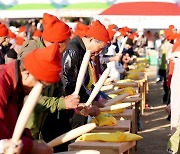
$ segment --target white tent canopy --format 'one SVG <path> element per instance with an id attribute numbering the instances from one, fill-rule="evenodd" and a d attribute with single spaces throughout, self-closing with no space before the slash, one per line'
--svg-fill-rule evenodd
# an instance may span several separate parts
<path id="1" fill-rule="evenodd" d="M 109 24 L 115 24 L 119 26 L 120 27 L 127 26 L 131 28 L 135 28 L 142 29 L 140 28 L 151 29 L 164 29 L 168 28 L 168 26 L 172 24 L 176 26 L 179 30 L 180 28 L 180 23 L 179 25 L 180 17 L 180 7 L 174 2 L 176 1 L 160 1 L 150 0 L 146 1 L 138 0 L 132 2 L 132 0 L 126 0 L 125 2 L 121 2 L 113 5 L 109 8 L 105 10 L 98 15 L 93 18 L 99 20 L 107 26 Z"/>

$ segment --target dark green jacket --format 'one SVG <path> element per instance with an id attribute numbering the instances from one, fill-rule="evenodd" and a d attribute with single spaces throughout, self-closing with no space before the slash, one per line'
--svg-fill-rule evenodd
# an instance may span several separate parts
<path id="1" fill-rule="evenodd" d="M 30 129 L 33 137 L 36 139 L 38 139 L 40 134 L 41 129 L 43 125 L 43 123 L 48 113 L 53 113 L 60 110 L 65 109 L 64 97 L 62 97 L 63 93 L 62 88 L 61 81 L 58 83 L 50 85 L 52 86 L 47 87 L 44 89 L 41 97 L 38 104 L 31 115 L 26 127 Z M 41 38 L 37 40 L 38 41 L 32 40 L 25 41 L 18 55 L 18 59 L 20 59 L 24 58 L 24 56 L 33 50 L 38 48 L 42 48 L 45 47 Z"/>

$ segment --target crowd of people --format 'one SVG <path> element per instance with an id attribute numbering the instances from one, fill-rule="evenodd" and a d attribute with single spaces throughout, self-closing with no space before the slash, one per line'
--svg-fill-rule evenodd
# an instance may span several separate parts
<path id="1" fill-rule="evenodd" d="M 54 152 L 67 151 L 69 142 L 63 144 L 52 149 L 45 144 L 62 134 L 67 132 L 79 126 L 86 124 L 89 116 L 95 116 L 99 114 L 99 107 L 103 107 L 105 102 L 110 98 L 106 94 L 100 91 L 94 100 L 91 106 L 86 107 L 85 103 L 88 99 L 96 83 L 106 67 L 110 67 L 111 71 L 109 75 L 112 81 L 124 79 L 128 73 L 130 65 L 135 62 L 135 57 L 141 57 L 146 56 L 146 47 L 153 48 L 152 43 L 152 35 L 150 31 L 145 34 L 141 32 L 136 32 L 127 27 L 120 28 L 116 25 L 112 24 L 106 27 L 98 20 L 92 21 L 91 25 L 86 25 L 82 23 L 78 22 L 74 32 L 67 24 L 60 20 L 55 16 L 45 13 L 42 20 L 42 26 L 38 26 L 34 24 L 34 32 L 29 37 L 27 34 L 28 29 L 24 25 L 20 26 L 18 31 L 15 35 L 7 26 L 0 22 L 0 92 L 0 140 L 0 153 L 6 153 L 9 147 L 13 147 L 15 153 L 50 154 Z M 160 59 L 158 77 L 164 80 L 164 88 L 165 92 L 164 101 L 170 102 L 171 106 L 171 111 L 172 130 L 177 127 L 179 114 L 177 104 L 174 109 L 174 104 L 177 102 L 178 92 L 177 88 L 178 84 L 178 75 L 173 75 L 172 80 L 171 87 L 166 83 L 167 65 L 171 65 L 178 57 L 179 40 L 175 42 L 179 35 L 172 24 L 169 29 L 160 34 L 158 48 Z M 18 116 L 23 106 L 24 99 L 35 85 L 39 82 L 43 84 L 44 88 L 42 93 L 34 110 L 29 119 L 21 139 L 18 143 L 13 143 L 11 139 Z M 74 91 L 78 74 L 85 52 L 90 50 L 91 56 L 81 89 L 78 95 L 74 95 Z M 174 74 L 179 74 L 175 64 Z M 170 81 L 172 74 L 169 68 L 169 74 L 168 78 Z M 171 101 L 167 101 L 171 90 Z M 85 113 L 79 112 L 83 108 Z M 125 46 L 121 45 L 125 42 Z"/>

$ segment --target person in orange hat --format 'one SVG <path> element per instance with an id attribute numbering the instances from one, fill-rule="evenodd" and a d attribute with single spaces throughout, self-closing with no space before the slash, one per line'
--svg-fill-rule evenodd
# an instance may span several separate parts
<path id="1" fill-rule="evenodd" d="M 116 25 L 112 24 L 113 25 L 109 25 L 107 30 L 108 30 L 109 35 L 111 42 L 110 46 L 108 47 L 107 51 L 103 51 L 106 52 L 104 58 L 100 56 L 100 61 L 104 67 L 104 64 L 106 64 L 108 68 L 109 66 L 111 69 L 109 76 L 111 78 L 115 80 L 120 80 L 120 77 L 122 73 L 125 73 L 125 69 L 124 71 L 122 64 L 120 64 L 120 60 L 122 55 L 121 54 L 117 54 L 116 51 L 119 52 L 116 50 L 120 50 L 116 48 L 118 48 L 117 41 L 117 40 L 116 36 L 114 36 L 117 31 L 118 31 L 118 27 Z M 109 58 L 108 59 L 108 60 L 105 59 Z"/>
<path id="2" fill-rule="evenodd" d="M 13 47 L 17 54 L 18 53 L 19 53 L 22 46 L 25 40 L 27 40 L 27 31 L 25 27 L 26 26 L 20 26 L 18 31 L 18 35 L 17 33 L 15 40 L 15 43 L 14 47 Z"/>
<path id="3" fill-rule="evenodd" d="M 55 119 L 51 122 L 61 119 L 59 117 L 60 110 L 71 109 L 76 109 L 79 103 L 79 96 L 77 95 L 69 95 L 65 97 L 64 98 L 63 92 L 64 94 L 61 80 L 59 80 L 59 82 L 48 87 L 44 89 L 44 91 L 40 100 L 35 110 L 32 114 L 27 124 L 27 128 L 29 128 L 34 138 L 39 139 L 42 135 L 45 140 L 43 132 L 41 131 L 46 127 L 43 125 L 46 119 L 47 118 L 52 117 Z M 25 41 L 21 49 L 21 51 L 18 55 L 18 59 L 23 59 L 25 55 L 27 55 L 33 49 L 38 48 L 42 48 L 50 46 L 54 42 L 58 42 L 59 46 L 59 53 L 61 57 L 70 39 L 71 33 L 69 26 L 60 20 L 55 16 L 45 13 L 43 16 L 43 24 L 44 30 L 41 37 L 40 37 L 36 40 L 31 40 Z M 46 126 L 49 127 L 53 126 L 53 128 L 58 130 L 58 129 L 62 125 L 58 125 L 59 121 L 54 124 L 57 126 L 51 125 Z M 54 135 L 56 136 L 50 135 L 51 139 L 57 137 L 57 134 Z M 68 128 L 64 128 L 64 132 L 66 129 Z M 48 139 L 44 141 L 48 142 Z M 57 131 L 53 131 L 51 133 L 55 132 Z M 55 150 L 56 152 L 56 147 Z"/>
<path id="4" fill-rule="evenodd" d="M 177 84 L 174 84 L 178 81 L 177 79 L 177 75 L 174 79 L 173 84 L 171 82 L 174 70 L 174 64 L 176 60 L 177 59 L 173 57 L 179 57 L 175 54 L 177 54 L 176 50 L 175 50 L 179 43 L 179 41 L 178 41 L 174 44 L 177 34 L 175 30 L 174 32 L 175 27 L 172 25 L 171 24 L 167 30 L 164 30 L 164 34 L 166 39 L 163 45 L 162 44 L 163 50 L 161 51 L 165 52 L 166 58 L 165 64 L 167 65 L 168 69 L 167 87 L 168 89 L 168 96 L 169 98 L 169 94 L 170 95 L 175 95 L 171 97 L 173 97 L 177 94 L 175 93 L 174 92 L 175 89 L 176 91 L 176 88 L 172 90 L 172 88 L 177 86 Z M 177 121 L 176 122 L 176 118 L 175 121 L 173 119 L 173 123 L 172 125 L 171 123 L 171 131 L 172 135 L 174 133 L 176 128 L 174 126 L 175 126 Z M 176 104 L 177 102 L 174 98 L 170 99 L 168 98 L 167 105 L 167 108 L 171 107 L 170 106 L 171 101 L 173 101 L 173 105 L 174 103 Z M 169 114 L 167 118 L 167 120 L 171 121 L 171 113 L 167 113 Z M 176 112 L 172 111 L 175 113 L 173 115 L 177 115 Z M 172 93 L 171 91 L 173 91 L 173 94 Z M 178 67 L 177 71 L 179 69 Z M 166 71 L 165 74 L 166 76 Z M 174 117 L 176 116 L 172 116 Z M 165 93 L 166 95 L 166 92 Z M 173 125 L 173 127 L 172 126 Z"/>
<path id="5" fill-rule="evenodd" d="M 21 38 L 25 40 L 23 41 L 27 40 L 27 31 L 25 26 L 20 26 L 18 32 L 18 33 L 16 38 L 20 37 Z M 22 44 L 17 44 L 20 45 Z"/>
<path id="6" fill-rule="evenodd" d="M 107 44 L 109 41 L 109 35 L 104 25 L 102 25 L 100 21 L 96 20 L 92 24 L 89 29 L 81 39 L 78 35 L 70 41 L 63 56 L 63 76 L 62 78 L 66 94 L 67 95 L 73 92 L 75 88 L 75 85 L 80 67 L 82 62 L 83 56 L 88 49 L 91 53 L 91 58 L 98 55 Z M 85 81 L 85 82 L 81 88 L 79 95 L 80 95 L 80 102 L 86 102 L 89 97 L 89 96 L 88 92 L 90 87 L 94 85 L 91 84 L 94 83 L 91 75 L 89 75 L 90 71 L 93 75 L 94 67 L 94 65 L 91 60 L 90 60 L 87 73 L 86 74 L 85 80 L 90 80 L 89 84 Z M 66 114 L 66 117 L 70 117 L 67 123 L 63 124 L 64 128 L 66 126 L 69 130 L 77 127 L 82 125 L 86 123 L 87 117 L 80 115 L 73 111 L 72 110 L 71 114 Z M 93 116 L 95 116 L 100 113 L 99 112 L 97 105 L 102 105 L 103 107 L 103 104 L 99 104 L 97 103 L 95 107 L 95 104 L 94 104 L 89 114 Z M 63 131 L 63 127 L 61 129 L 62 133 Z M 61 150 L 63 149 L 58 149 Z"/>
<path id="7" fill-rule="evenodd" d="M 180 59 L 179 61 L 180 55 L 180 40 L 179 40 L 175 42 L 172 48 L 171 54 L 167 57 L 170 61 L 169 66 L 168 86 L 170 86 L 170 107 L 171 111 L 170 115 L 171 125 L 171 135 L 173 135 L 177 129 L 179 118 L 178 118 L 180 114 L 179 113 L 179 99 L 180 101 L 179 94 L 179 69 Z"/>
<path id="8" fill-rule="evenodd" d="M 8 34 L 8 30 L 6 26 L 4 24 L 0 23 L 0 45 L 4 42 Z"/>
<path id="9" fill-rule="evenodd" d="M 59 74 L 62 69 L 60 62 L 61 58 L 59 54 L 59 48 L 58 43 L 54 43 L 48 47 L 39 49 L 35 49 L 28 54 L 21 60 L 15 60 L 8 64 L 2 65 L 0 67 L 1 72 L 0 75 L 0 92 L 1 90 L 0 97 L 0 129 L 1 127 L 0 135 L 0 139 L 8 138 L 12 137 L 17 118 L 23 105 L 24 97 L 29 94 L 32 88 L 39 82 L 44 85 L 44 87 L 54 83 L 58 82 L 60 77 Z M 32 153 L 33 154 L 45 154 L 43 153 L 51 154 L 53 153 L 53 149 L 47 146 L 45 142 L 38 142 L 37 140 L 33 140 L 28 129 L 26 129 L 21 139 L 23 143 L 22 154 Z"/>
<path id="10" fill-rule="evenodd" d="M 33 34 L 32 38 L 35 40 L 37 40 L 40 36 L 41 38 L 42 33 L 40 29 L 39 31 L 38 28 Z"/>
<path id="11" fill-rule="evenodd" d="M 16 36 L 9 28 L 8 31 L 8 36 L 4 42 L 2 44 L 2 49 L 5 50 L 6 53 L 4 57 L 5 58 L 5 62 L 6 64 L 10 62 L 15 59 L 17 59 L 17 53 L 14 48 L 16 46 L 15 44 L 15 40 Z"/>
<path id="12" fill-rule="evenodd" d="M 81 63 L 83 57 L 86 51 L 89 50 L 91 51 L 91 57 L 96 56 L 100 53 L 105 46 L 109 43 L 109 36 L 108 32 L 105 27 L 105 26 L 100 23 L 100 21 L 96 20 L 98 21 L 94 21 L 87 32 L 86 32 L 84 37 L 80 38 L 78 35 L 73 39 L 69 43 L 64 55 L 63 54 L 64 64 L 63 78 L 65 81 L 64 85 L 66 89 L 70 83 L 70 87 L 71 86 L 72 82 L 76 81 L 76 80 Z M 80 97 L 83 98 L 84 96 Z M 74 90 L 71 88 L 70 88 L 70 89 Z"/>
<path id="13" fill-rule="evenodd" d="M 179 140 L 180 134 L 180 121 L 179 116 L 180 118 L 179 107 L 180 109 L 179 100 L 180 100 L 179 89 L 180 88 L 179 79 L 180 71 L 179 73 L 180 66 L 179 68 L 180 62 L 180 39 L 177 39 L 173 46 L 171 55 L 168 57 L 172 65 L 171 64 L 169 75 L 171 75 L 169 78 L 169 82 L 171 91 L 170 96 L 170 104 L 167 105 L 166 110 L 167 112 L 169 108 L 169 115 L 168 117 L 171 122 L 171 136 L 168 142 L 167 147 L 169 153 L 179 153 L 179 144 L 180 138 Z"/>

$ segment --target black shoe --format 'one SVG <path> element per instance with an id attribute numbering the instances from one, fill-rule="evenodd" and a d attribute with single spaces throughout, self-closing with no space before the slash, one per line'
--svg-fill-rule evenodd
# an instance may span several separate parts
<path id="1" fill-rule="evenodd" d="M 167 152 L 170 154 L 177 154 L 171 150 L 172 149 L 167 149 Z"/>
<path id="2" fill-rule="evenodd" d="M 162 79 L 158 78 L 156 79 L 156 83 L 158 83 L 162 82 Z"/>

